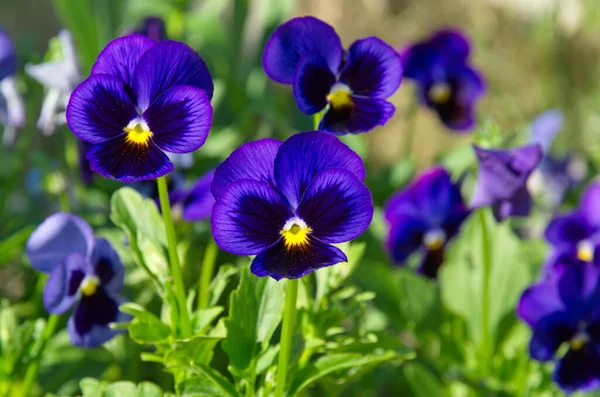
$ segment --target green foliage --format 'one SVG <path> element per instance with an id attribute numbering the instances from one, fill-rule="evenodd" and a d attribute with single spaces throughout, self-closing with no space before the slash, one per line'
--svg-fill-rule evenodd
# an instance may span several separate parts
<path id="1" fill-rule="evenodd" d="M 82 393 L 82 397 L 162 397 L 165 395 L 159 386 L 149 382 L 143 382 L 137 385 L 131 382 L 121 381 L 108 384 L 91 378 L 85 378 L 80 381 L 80 386 Z"/>

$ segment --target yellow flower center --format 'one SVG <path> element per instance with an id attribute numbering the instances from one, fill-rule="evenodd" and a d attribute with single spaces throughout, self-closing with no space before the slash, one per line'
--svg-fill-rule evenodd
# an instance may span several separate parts
<path id="1" fill-rule="evenodd" d="M 442 249 L 446 241 L 446 233 L 441 229 L 435 229 L 427 232 L 425 235 L 423 240 L 425 245 L 429 250 L 434 251 Z"/>
<path id="2" fill-rule="evenodd" d="M 446 103 L 450 99 L 451 93 L 451 87 L 448 83 L 444 82 L 439 82 L 441 83 L 436 83 L 429 88 L 428 95 L 432 102 L 439 104 Z"/>
<path id="3" fill-rule="evenodd" d="M 131 121 L 124 129 L 127 135 L 126 137 L 126 141 L 133 144 L 147 146 L 153 134 L 150 130 L 146 122 L 143 119 L 139 118 Z"/>
<path id="4" fill-rule="evenodd" d="M 91 296 L 95 294 L 97 290 L 100 283 L 100 281 L 98 277 L 94 275 L 90 276 L 86 276 L 82 282 L 80 286 L 81 293 L 85 296 Z"/>
<path id="5" fill-rule="evenodd" d="M 336 83 L 332 88 L 330 92 L 327 96 L 327 99 L 331 107 L 335 109 L 338 109 L 346 107 L 352 107 L 353 105 L 351 95 L 352 91 L 347 85 L 340 83 Z"/>
<path id="6" fill-rule="evenodd" d="M 591 262 L 594 258 L 594 248 L 593 244 L 586 240 L 582 240 L 577 246 L 577 258 L 582 261 L 587 262 Z"/>
<path id="7" fill-rule="evenodd" d="M 584 345 L 588 342 L 589 338 L 588 337 L 585 333 L 581 332 L 579 332 L 570 340 L 569 344 L 571 349 L 575 350 L 579 350 L 584 347 Z"/>
<path id="8" fill-rule="evenodd" d="M 293 218 L 287 221 L 280 233 L 283 237 L 285 247 L 289 249 L 291 248 L 304 246 L 308 244 L 308 237 L 312 230 L 302 219 L 298 218 Z"/>

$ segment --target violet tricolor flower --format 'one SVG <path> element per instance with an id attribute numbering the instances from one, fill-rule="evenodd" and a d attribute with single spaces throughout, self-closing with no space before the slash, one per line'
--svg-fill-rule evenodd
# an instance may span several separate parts
<path id="1" fill-rule="evenodd" d="M 384 207 L 384 215 L 390 227 L 385 245 L 394 262 L 401 264 L 413 253 L 419 251 L 422 255 L 421 262 L 418 271 L 428 277 L 435 278 L 444 259 L 444 253 L 447 243 L 457 235 L 462 224 L 471 212 L 465 206 L 458 184 L 453 183 L 450 176 L 446 170 L 440 167 L 436 167 L 422 173 L 413 183 L 390 198 Z"/>
<path id="2" fill-rule="evenodd" d="M 92 69 L 91 76 L 78 86 L 72 95 L 67 108 L 67 123 L 77 137 L 91 144 L 87 154 L 92 169 L 105 177 L 130 182 L 157 178 L 173 170 L 173 165 L 165 153 L 189 153 L 203 145 L 209 132 L 212 116 L 210 101 L 213 91 L 213 85 L 210 74 L 202 58 L 184 43 L 169 41 L 156 42 L 141 35 L 132 35 L 113 40 L 102 51 Z"/>
<path id="3" fill-rule="evenodd" d="M 252 262 L 251 271 L 258 276 L 270 276 L 277 280 L 283 278 L 299 278 L 319 268 L 347 261 L 346 255 L 333 244 L 349 241 L 359 236 L 370 224 L 373 213 L 372 195 L 364 184 L 365 171 L 361 158 L 334 136 L 316 131 L 295 134 L 284 142 L 271 139 L 265 139 L 245 144 L 236 150 L 216 169 L 211 190 L 216 199 L 211 217 L 213 234 L 217 244 L 221 249 L 239 255 L 256 255 Z"/>
<path id="4" fill-rule="evenodd" d="M 58 35 L 58 40 L 60 47 L 62 57 L 58 60 L 53 60 L 42 64 L 34 65 L 29 64 L 25 66 L 25 72 L 42 84 L 46 90 L 40 116 L 37 125 L 40 130 L 46 135 L 52 134 L 56 126 L 66 124 L 66 116 L 64 110 L 74 89 L 81 81 L 78 62 L 72 37 L 70 32 L 66 30 L 61 30 Z"/>
<path id="5" fill-rule="evenodd" d="M 23 102 L 17 88 L 15 76 L 16 76 L 17 62 L 15 51 L 12 41 L 6 32 L 0 28 L 0 121 L 4 126 L 3 141 L 4 145 L 11 145 L 14 141 L 17 130 L 23 127 L 25 120 L 25 112 Z"/>
<path id="6" fill-rule="evenodd" d="M 565 351 L 564 355 L 558 357 L 553 376 L 554 381 L 567 393 L 578 391 L 589 391 L 600 387 L 600 309 L 600 273 L 599 266 L 589 263 L 574 267 L 567 267 L 555 277 L 543 280 L 527 289 L 521 297 L 518 308 L 518 315 L 531 327 L 533 332 L 529 346 L 529 351 L 532 358 L 544 362 L 554 360 L 560 352 Z"/>
<path id="7" fill-rule="evenodd" d="M 486 149 L 473 145 L 474 150 L 479 164 L 477 181 L 471 205 L 474 207 L 491 206 L 496 220 L 500 221 L 510 216 L 528 216 L 531 206 L 531 198 L 527 188 L 527 181 L 530 175 L 539 164 L 542 158 L 542 152 L 540 144 L 532 144 L 516 148 L 503 150 L 497 149 Z"/>
<path id="8" fill-rule="evenodd" d="M 295 98 L 299 109 L 306 114 L 312 115 L 326 109 L 317 129 L 338 134 L 366 132 L 379 125 L 385 124 L 395 111 L 394 105 L 386 101 L 400 86 L 402 75 L 402 64 L 399 56 L 392 47 L 376 37 L 369 37 L 355 41 L 346 52 L 343 48 L 339 37 L 331 26 L 313 17 L 303 17 L 292 19 L 278 27 L 270 38 L 265 48 L 262 61 L 265 72 L 272 79 L 280 83 L 292 85 Z"/>
<path id="9" fill-rule="evenodd" d="M 139 34 L 143 35 L 155 41 L 161 41 L 167 39 L 166 28 L 163 19 L 156 17 L 148 17 L 144 19 L 141 27 L 133 32 Z"/>
<path id="10" fill-rule="evenodd" d="M 475 124 L 475 104 L 485 91 L 485 86 L 482 76 L 468 64 L 467 59 L 470 52 L 470 46 L 468 40 L 461 32 L 453 30 L 443 30 L 424 41 L 415 44 L 402 51 L 402 57 L 404 64 L 404 77 L 412 79 L 417 83 L 419 100 L 425 105 L 435 111 L 440 119 L 448 128 L 458 131 L 470 130 Z"/>
<path id="11" fill-rule="evenodd" d="M 74 215 L 66 213 L 57 213 L 47 218 L 31 235 L 26 246 L 27 255 L 35 270 L 50 274 L 43 292 L 44 306 L 49 313 L 62 314 L 74 308 L 68 323 L 68 330 L 72 345 L 84 347 L 96 347 L 114 337 L 118 332 L 109 327 L 109 323 L 126 321 L 128 317 L 120 312 L 118 308 L 123 299 L 119 294 L 123 286 L 124 268 L 116 252 L 108 241 L 102 238 L 95 237 L 91 228 L 86 222 Z"/>
<path id="12" fill-rule="evenodd" d="M 566 262 L 568 258 L 588 262 L 594 260 L 594 254 L 600 243 L 600 182 L 594 182 L 586 189 L 581 198 L 578 207 L 570 212 L 565 214 L 556 215 L 550 222 L 545 232 L 545 237 L 552 246 L 554 250 L 550 260 L 549 267 L 554 269 L 561 261 Z"/>

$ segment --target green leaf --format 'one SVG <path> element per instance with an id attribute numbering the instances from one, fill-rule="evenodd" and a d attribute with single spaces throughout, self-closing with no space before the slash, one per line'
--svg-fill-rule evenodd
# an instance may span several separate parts
<path id="1" fill-rule="evenodd" d="M 35 228 L 34 226 L 28 226 L 16 232 L 4 240 L 0 242 L 0 267 L 1 267 L 8 263 L 10 258 L 18 253 L 22 252 L 23 247 L 31 234 Z"/>
<path id="2" fill-rule="evenodd" d="M 231 264 L 226 264 L 220 266 L 216 276 L 215 276 L 210 285 L 210 290 L 209 307 L 216 306 L 228 283 L 230 278 L 238 273 L 238 268 Z"/>
<path id="3" fill-rule="evenodd" d="M 183 366 L 192 363 L 196 365 L 208 365 L 212 359 L 214 350 L 217 344 L 222 338 L 199 336 L 186 341 L 180 341 L 174 344 L 172 350 L 165 355 L 164 363 L 168 366 Z"/>
<path id="4" fill-rule="evenodd" d="M 360 354 L 350 353 L 332 354 L 321 357 L 300 371 L 293 380 L 289 390 L 287 394 L 292 397 L 297 396 L 307 387 L 328 375 L 344 370 L 361 370 L 394 360 L 402 360 L 406 358 L 393 351 L 385 351 L 378 354 Z"/>
<path id="5" fill-rule="evenodd" d="M 178 388 L 181 396 L 195 396 L 218 397 L 240 397 L 232 383 L 217 371 L 210 367 L 206 366 L 193 366 L 193 372 L 197 375 L 178 384 Z"/>
<path id="6" fill-rule="evenodd" d="M 80 386 L 82 393 L 83 397 L 102 397 L 104 388 L 103 384 L 98 380 L 91 378 L 85 378 L 80 381 Z"/>
<path id="7" fill-rule="evenodd" d="M 212 308 L 197 311 L 193 313 L 191 320 L 194 333 L 204 334 L 209 325 L 223 312 L 224 308 L 222 306 L 210 307 Z"/>
<path id="8" fill-rule="evenodd" d="M 160 387 L 150 382 L 143 382 L 138 385 L 127 381 L 119 381 L 108 385 L 98 380 L 90 378 L 85 378 L 80 381 L 80 387 L 84 397 L 162 397 L 164 394 Z"/>
<path id="9" fill-rule="evenodd" d="M 241 377 L 250 367 L 256 356 L 266 349 L 273 333 L 281 321 L 284 298 L 282 283 L 266 277 L 260 278 L 250 274 L 248 267 L 241 271 L 241 279 L 237 289 L 231 294 L 229 315 L 226 321 L 227 331 L 227 336 L 222 346 L 229 358 L 230 364 L 230 371 L 235 375 Z"/>
<path id="10" fill-rule="evenodd" d="M 155 316 L 148 312 L 137 315 L 131 322 L 128 328 L 131 339 L 140 344 L 155 344 L 168 342 L 171 335 L 171 331 L 170 327 L 163 323 Z"/>
<path id="11" fill-rule="evenodd" d="M 443 385 L 438 378 L 433 375 L 428 369 L 418 362 L 413 362 L 408 364 L 403 368 L 405 376 L 412 392 L 411 396 L 418 397 L 442 396 L 446 395 Z"/>
<path id="12" fill-rule="evenodd" d="M 138 396 L 141 397 L 163 397 L 164 393 L 160 387 L 152 383 L 148 382 L 141 382 L 138 386 Z"/>
<path id="13" fill-rule="evenodd" d="M 431 329 L 435 330 L 439 330 L 439 317 L 440 293 L 437 282 L 428 279 L 415 273 L 412 269 L 401 269 L 397 272 L 401 288 L 402 298 L 400 304 L 405 314 L 407 319 L 411 320 L 417 328 L 422 328 L 427 326 Z"/>
<path id="14" fill-rule="evenodd" d="M 138 392 L 137 387 L 134 383 L 130 382 L 123 381 L 119 381 L 111 384 L 107 386 L 104 392 L 103 397 L 136 397 L 139 395 Z"/>

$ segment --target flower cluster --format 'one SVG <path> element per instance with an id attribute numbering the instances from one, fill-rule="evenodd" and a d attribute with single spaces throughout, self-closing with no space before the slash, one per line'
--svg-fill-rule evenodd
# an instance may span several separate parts
<path id="1" fill-rule="evenodd" d="M 417 84 L 419 100 L 425 105 L 435 111 L 440 119 L 448 128 L 458 131 L 470 130 L 475 124 L 475 104 L 485 91 L 485 85 L 482 77 L 468 62 L 470 47 L 468 40 L 461 32 L 453 30 L 443 30 L 424 41 L 414 44 L 402 51 L 402 57 L 404 64 L 404 77 L 414 80 Z"/>
<path id="2" fill-rule="evenodd" d="M 265 72 L 272 79 L 280 83 L 292 85 L 297 105 L 302 112 L 309 115 L 315 114 L 325 110 L 318 127 L 320 131 L 342 134 L 367 132 L 377 126 L 385 124 L 392 116 L 395 110 L 394 106 L 386 100 L 399 88 L 402 76 L 402 63 L 400 57 L 393 48 L 378 38 L 372 37 L 357 40 L 345 51 L 337 34 L 331 26 L 313 17 L 302 17 L 293 19 L 279 26 L 270 38 L 265 48 L 262 61 Z"/>
<path id="3" fill-rule="evenodd" d="M 91 228 L 86 222 L 74 215 L 66 213 L 57 213 L 47 218 L 31 235 L 26 246 L 27 255 L 35 270 L 50 274 L 43 292 L 44 306 L 49 313 L 62 314 L 75 307 L 68 323 L 68 331 L 73 345 L 84 347 L 96 347 L 114 337 L 118 333 L 109 327 L 109 323 L 127 321 L 127 316 L 121 313 L 118 308 L 123 299 L 119 294 L 123 286 L 124 276 L 124 269 L 117 253 L 106 239 L 95 237 Z"/>
<path id="4" fill-rule="evenodd" d="M 219 247 L 226 251 L 239 255 L 256 255 L 252 262 L 251 271 L 258 276 L 270 276 L 276 279 L 301 277 L 319 268 L 347 261 L 346 255 L 333 244 L 349 241 L 361 235 L 370 224 L 374 210 L 370 192 L 364 184 L 365 171 L 361 158 L 334 136 L 316 131 L 298 133 L 283 142 L 271 139 L 265 139 L 245 144 L 235 151 L 216 169 L 211 189 L 216 200 L 211 217 L 214 238 Z"/>

